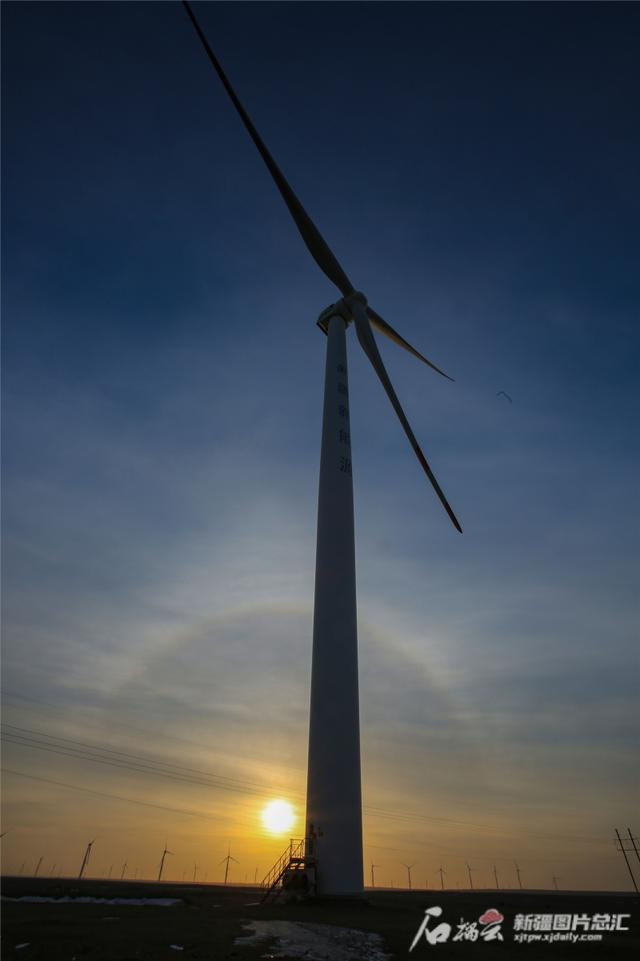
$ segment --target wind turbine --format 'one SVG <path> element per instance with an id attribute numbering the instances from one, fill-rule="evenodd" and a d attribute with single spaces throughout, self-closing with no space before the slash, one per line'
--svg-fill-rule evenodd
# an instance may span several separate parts
<path id="1" fill-rule="evenodd" d="M 375 876 L 374 871 L 377 866 L 378 865 L 376 865 L 372 863 L 371 866 L 371 887 L 375 889 Z"/>
<path id="2" fill-rule="evenodd" d="M 83 859 L 78 878 L 81 879 L 83 876 L 86 867 L 89 861 L 90 856 L 93 845 L 96 839 L 94 839 L 89 842 L 88 843 Z"/>
<path id="3" fill-rule="evenodd" d="M 519 888 L 522 889 L 522 884 L 520 870 L 518 864 L 514 861 L 515 868 L 519 885 Z"/>
<path id="4" fill-rule="evenodd" d="M 162 855 L 160 864 L 159 869 L 158 877 L 157 881 L 161 881 L 165 858 L 167 854 L 171 856 L 173 855 L 173 852 L 169 851 L 167 847 L 167 841 L 165 841 L 165 848 Z"/>
<path id="5" fill-rule="evenodd" d="M 444 890 L 444 876 L 446 873 L 443 868 L 442 866 L 438 869 L 438 872 L 436 872 L 440 874 L 441 884 L 441 889 Z"/>
<path id="6" fill-rule="evenodd" d="M 552 879 L 556 893 L 559 889 L 558 888 L 558 883 L 557 883 L 559 879 L 557 876 L 553 875 Z"/>
<path id="7" fill-rule="evenodd" d="M 414 865 L 413 864 L 409 865 L 408 865 L 403 862 L 402 861 L 403 866 L 407 869 L 408 879 L 408 884 L 409 890 L 412 890 L 411 875 L 411 869 Z"/>
<path id="8" fill-rule="evenodd" d="M 496 889 L 499 890 L 499 884 L 497 870 L 495 863 L 493 866 L 493 871 L 496 885 Z"/>
<path id="9" fill-rule="evenodd" d="M 361 895 L 363 890 L 362 821 L 353 496 L 345 330 L 353 322 L 358 340 L 385 391 L 416 456 L 456 530 L 462 530 L 415 437 L 391 383 L 378 350 L 372 326 L 449 380 L 449 376 L 415 349 L 370 306 L 362 293 L 358 293 L 283 175 L 249 117 L 206 38 L 187 0 L 182 2 L 209 59 L 277 187 L 313 259 L 342 296 L 321 314 L 317 324 L 327 336 L 327 345 L 318 513 L 306 816 L 307 853 L 316 859 L 316 891 L 322 895 Z"/>
<path id="10" fill-rule="evenodd" d="M 128 866 L 126 861 L 125 861 L 122 866 L 121 876 L 121 880 L 124 879 L 126 871 Z"/>
<path id="11" fill-rule="evenodd" d="M 475 868 L 469 867 L 471 866 L 467 863 L 466 865 L 468 872 L 469 881 L 470 889 L 474 890 L 473 886 L 472 877 L 472 871 L 475 871 Z"/>
<path id="12" fill-rule="evenodd" d="M 229 844 L 227 856 L 221 860 L 220 864 L 226 863 L 224 879 L 224 885 L 226 885 L 228 876 L 229 869 L 229 865 L 230 861 L 234 861 L 236 863 L 240 863 L 230 855 L 230 844 Z"/>
<path id="13" fill-rule="evenodd" d="M 35 867 L 34 877 L 38 877 L 39 870 L 43 860 L 43 856 L 40 856 L 39 860 L 38 860 L 36 868 Z"/>

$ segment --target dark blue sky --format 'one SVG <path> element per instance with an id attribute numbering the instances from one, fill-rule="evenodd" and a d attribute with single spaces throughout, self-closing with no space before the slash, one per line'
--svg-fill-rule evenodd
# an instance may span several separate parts
<path id="1" fill-rule="evenodd" d="M 637 618 L 640 86 L 638 4 L 200 3 L 195 12 L 270 150 L 355 283 L 395 328 L 457 379 L 447 384 L 387 343 L 380 346 L 404 407 L 466 532 L 460 540 L 429 489 L 354 338 L 349 341 L 363 687 L 365 782 L 393 807 L 390 784 L 435 812 L 469 789 L 449 760 L 477 758 L 476 734 L 492 744 L 491 776 L 474 771 L 474 811 L 490 816 L 495 796 L 512 797 L 510 816 L 564 826 L 597 761 L 604 773 L 583 827 L 600 834 L 630 809 L 634 675 L 620 666 L 639 665 L 631 626 Z M 9 3 L 3 3 L 3 198 L 5 686 L 16 695 L 41 699 L 104 727 L 102 714 L 228 738 L 228 770 L 241 770 L 248 737 L 265 767 L 291 757 L 291 784 L 303 777 L 323 350 L 314 318 L 336 295 L 310 258 L 178 3 Z M 212 689 L 234 690 L 240 667 L 224 658 L 232 635 L 250 660 L 273 638 L 272 659 L 249 682 L 257 713 L 230 727 L 228 711 L 209 716 Z M 253 741 L 280 683 L 299 692 L 293 720 L 274 715 L 270 734 Z M 566 809 L 545 807 L 560 769 L 567 775 Z M 176 651 L 187 651 L 183 691 L 172 688 Z M 422 785 L 416 759 L 426 756 L 439 776 Z M 604 881 L 622 885 L 603 860 L 596 863 Z"/>

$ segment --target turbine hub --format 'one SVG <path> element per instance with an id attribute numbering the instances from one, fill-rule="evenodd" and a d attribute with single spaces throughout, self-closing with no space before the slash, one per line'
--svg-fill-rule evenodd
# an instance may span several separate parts
<path id="1" fill-rule="evenodd" d="M 359 292 L 354 292 L 346 298 L 343 298 L 323 310 L 317 321 L 317 326 L 327 335 L 330 318 L 336 315 L 342 317 L 347 327 L 353 320 L 353 315 L 349 304 L 349 300 L 356 299 L 366 307 L 367 301 L 365 295 Z"/>

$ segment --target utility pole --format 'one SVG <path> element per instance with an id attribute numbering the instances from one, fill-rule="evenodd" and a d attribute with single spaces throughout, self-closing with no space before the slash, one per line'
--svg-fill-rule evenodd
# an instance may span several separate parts
<path id="1" fill-rule="evenodd" d="M 375 889 L 375 876 L 374 872 L 376 865 L 372 863 L 371 866 L 371 887 Z"/>
<path id="2" fill-rule="evenodd" d="M 628 828 L 628 833 L 634 850 L 637 858 L 640 862 L 640 853 L 636 845 L 637 839 L 633 836 L 630 828 Z"/>
<path id="3" fill-rule="evenodd" d="M 471 868 L 469 864 L 467 862 L 467 867 L 469 879 L 469 882 L 470 890 L 474 890 L 472 880 L 472 873 L 475 869 L 476 868 Z"/>
<path id="4" fill-rule="evenodd" d="M 82 879 L 84 872 L 89 860 L 91 852 L 95 839 L 94 839 L 88 843 L 83 859 L 78 878 Z"/>
<path id="5" fill-rule="evenodd" d="M 440 874 L 441 884 L 441 888 L 444 892 L 444 876 L 445 872 L 442 866 L 440 866 L 438 873 Z"/>
<path id="6" fill-rule="evenodd" d="M 494 863 L 493 867 L 493 871 L 497 890 L 500 890 L 496 866 Z"/>
<path id="7" fill-rule="evenodd" d="M 515 868 L 519 885 L 519 887 L 522 891 L 522 886 L 520 870 L 518 864 L 514 861 Z"/>
<path id="8" fill-rule="evenodd" d="M 40 867 L 43 859 L 43 856 L 41 856 L 38 861 L 37 864 L 34 874 L 34 877 L 37 877 L 39 872 Z"/>
<path id="9" fill-rule="evenodd" d="M 619 844 L 619 849 L 622 853 L 632 880 L 633 885 L 636 893 L 639 893 L 638 888 L 631 866 L 627 857 L 627 853 L 617 828 L 616 827 L 615 831 Z"/>
<path id="10" fill-rule="evenodd" d="M 559 879 L 554 875 L 552 878 L 552 879 L 556 893 L 559 889 L 558 890 L 558 885 L 557 883 Z"/>

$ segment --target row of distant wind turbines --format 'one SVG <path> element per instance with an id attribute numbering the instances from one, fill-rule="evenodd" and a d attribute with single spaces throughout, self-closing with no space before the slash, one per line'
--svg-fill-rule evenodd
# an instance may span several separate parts
<path id="1" fill-rule="evenodd" d="M 81 880 L 85 875 L 96 838 L 88 842 L 82 861 L 78 876 Z M 230 862 L 241 863 L 231 855 L 229 843 L 227 855 L 219 862 L 218 866 L 225 865 L 223 885 L 227 885 L 228 881 Z M 166 856 L 173 856 L 174 852 L 170 851 L 165 843 L 158 869 L 157 881 L 162 881 Z M 411 873 L 416 863 L 410 864 L 399 862 L 405 869 L 407 873 L 407 890 L 414 890 Z M 468 876 L 470 890 L 474 890 L 473 874 L 477 869 L 466 862 L 466 868 Z M 440 877 L 440 889 L 445 890 L 445 877 L 447 872 L 442 865 L 434 873 Z M 376 888 L 375 869 L 381 866 L 371 862 L 370 871 L 371 888 Z M 500 883 L 497 866 L 493 863 L 493 873 L 496 890 L 505 889 Z M 521 871 L 518 863 L 513 861 L 519 889 L 523 890 Z M 124 861 L 121 868 L 120 880 L 127 880 L 128 862 Z M 198 878 L 198 864 L 194 862 L 191 882 L 196 883 Z M 38 878 L 44 855 L 38 861 L 33 876 Z M 558 885 L 559 877 L 552 875 L 552 881 L 555 891 L 559 890 Z M 432 888 L 427 877 L 423 890 L 428 890 Z M 254 875 L 254 884 L 258 882 L 258 866 L 257 864 Z M 107 879 L 112 879 L 113 864 L 106 875 Z M 55 876 L 56 864 L 55 862 L 50 872 L 51 877 Z M 136 866 L 132 880 L 138 879 L 138 868 Z M 383 883 L 382 886 L 395 887 L 393 878 L 388 885 Z M 23 862 L 18 874 L 22 875 L 26 862 Z M 182 872 L 182 881 L 186 882 L 186 871 Z M 203 881 L 207 880 L 206 872 Z M 458 889 L 461 883 L 456 882 Z"/>
<path id="2" fill-rule="evenodd" d="M 411 871 L 416 864 L 408 864 L 401 862 L 407 873 L 408 889 L 413 890 Z M 441 864 L 435 873 L 440 877 L 441 890 L 445 890 L 445 884 L 444 879 L 447 873 Z M 469 882 L 469 889 L 474 890 L 472 873 L 476 871 L 476 867 L 471 867 L 467 861 L 466 866 Z M 515 870 L 517 877 L 519 889 L 523 889 L 521 873 L 518 863 L 514 861 Z M 501 890 L 501 887 L 496 865 L 493 863 L 493 874 L 495 881 L 495 886 L 497 890 Z M 371 863 L 371 887 L 375 889 L 375 868 L 379 866 Z M 557 876 L 553 875 L 552 880 L 555 890 L 558 890 L 558 881 L 560 880 Z M 428 890 L 431 886 L 426 878 L 424 889 Z M 456 887 L 460 887 L 459 881 Z M 393 880 L 390 885 L 393 886 Z"/>
<path id="3" fill-rule="evenodd" d="M 85 875 L 96 839 L 95 837 L 86 846 L 77 879 L 82 879 Z M 166 856 L 173 856 L 174 852 L 169 850 L 165 841 L 165 846 L 162 852 L 156 881 L 162 881 Z M 230 862 L 239 863 L 236 858 L 230 855 L 230 843 L 227 855 L 220 861 L 218 866 L 225 864 L 224 885 L 228 883 L 229 868 Z M 126 880 L 129 868 L 128 863 L 125 859 L 121 867 L 120 880 Z M 38 877 L 44 858 L 43 854 L 38 861 L 32 877 Z M 198 873 L 198 864 L 194 861 L 192 881 L 196 882 Z M 55 876 L 55 870 L 58 865 L 54 861 L 49 876 Z M 112 878 L 114 865 L 111 865 L 107 875 L 108 880 Z M 26 863 L 24 860 L 19 871 L 19 875 L 23 874 Z M 138 867 L 134 868 L 133 880 L 138 878 Z M 257 881 L 258 866 L 256 866 L 254 880 Z M 184 870 L 182 880 L 186 880 L 186 872 Z M 207 879 L 206 872 L 203 880 Z"/>

